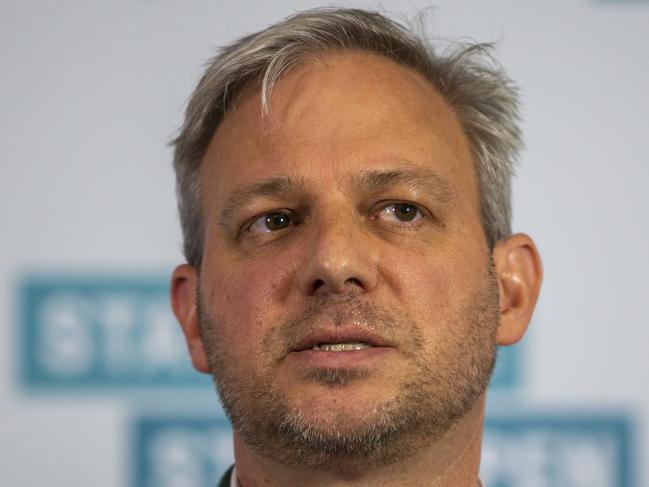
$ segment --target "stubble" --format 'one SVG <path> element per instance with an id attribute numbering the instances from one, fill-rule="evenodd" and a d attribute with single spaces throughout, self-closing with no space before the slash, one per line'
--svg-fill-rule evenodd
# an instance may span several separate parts
<path id="1" fill-rule="evenodd" d="M 242 374 L 231 348 L 219 331 L 224 322 L 206 306 L 198 289 L 198 314 L 213 379 L 223 406 L 235 429 L 247 444 L 259 454 L 288 466 L 322 470 L 338 469 L 343 465 L 371 468 L 396 462 L 411 456 L 422 448 L 439 440 L 455 423 L 472 409 L 484 394 L 495 362 L 495 335 L 499 320 L 497 284 L 492 264 L 490 264 L 483 288 L 477 290 L 454 311 L 452 320 L 442 323 L 418 323 L 402 311 L 382 309 L 358 294 L 316 297 L 294 317 L 269 327 L 262 348 L 261 367 L 256 374 Z M 332 417 L 321 420 L 291 405 L 290 397 L 278 387 L 273 379 L 273 369 L 323 315 L 334 322 L 354 321 L 371 324 L 373 331 L 398 343 L 406 359 L 412 364 L 411 371 L 388 397 L 374 405 L 370 414 L 352 418 L 345 408 L 331 412 Z M 353 383 L 362 381 L 372 372 L 365 369 L 316 368 L 304 370 L 303 379 L 331 387 L 353 387 Z M 447 330 L 432 356 L 425 344 L 422 326 L 442 326 Z"/>

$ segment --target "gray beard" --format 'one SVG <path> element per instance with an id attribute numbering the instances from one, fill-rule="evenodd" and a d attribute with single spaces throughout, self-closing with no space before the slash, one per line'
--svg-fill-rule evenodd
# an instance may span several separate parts
<path id="1" fill-rule="evenodd" d="M 498 289 L 493 267 L 490 266 L 485 287 L 473 295 L 463 307 L 456 311 L 453 322 L 445 325 L 457 332 L 437 350 L 435 357 L 426 356 L 422 347 L 423 337 L 419 325 L 400 312 L 382 310 L 366 302 L 362 295 L 324 296 L 317 298 L 297 318 L 270 328 L 262 348 L 269 351 L 262 363 L 274 364 L 291 348 L 313 320 L 322 315 L 333 316 L 335 322 L 361 316 L 384 336 L 399 336 L 402 343 L 406 340 L 408 353 L 415 371 L 403 380 L 395 397 L 377 405 L 371 417 L 350 419 L 345 411 L 339 411 L 334 421 L 321 422 L 290 406 L 285 395 L 273 383 L 270 367 L 265 367 L 257 377 L 242 377 L 228 345 L 218 331 L 221 320 L 209 313 L 198 289 L 198 317 L 214 382 L 223 406 L 234 428 L 249 447 L 261 455 L 290 467 L 317 470 L 358 471 L 401 461 L 440 439 L 455 423 L 472 409 L 484 394 L 495 362 L 496 352 L 495 339 L 499 318 Z M 305 371 L 304 378 L 335 388 L 364 378 L 369 373 L 362 370 L 314 369 Z M 344 431 L 338 428 L 337 424 L 345 425 Z"/>

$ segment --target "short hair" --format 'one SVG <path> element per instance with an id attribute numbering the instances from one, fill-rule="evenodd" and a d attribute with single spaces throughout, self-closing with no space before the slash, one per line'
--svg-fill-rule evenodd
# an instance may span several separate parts
<path id="1" fill-rule="evenodd" d="M 321 8 L 298 13 L 264 30 L 244 37 L 221 49 L 209 63 L 188 103 L 184 122 L 177 137 L 173 140 L 178 204 L 183 235 L 185 257 L 191 265 L 199 267 L 202 260 L 204 230 L 200 200 L 199 168 L 208 146 L 219 124 L 245 88 L 252 82 L 259 82 L 262 110 L 267 111 L 272 90 L 282 75 L 316 55 L 345 50 L 366 51 L 383 56 L 424 76 L 438 91 L 456 114 L 470 146 L 478 187 L 482 225 L 490 248 L 511 234 L 511 179 L 522 143 L 518 120 L 518 91 L 490 54 L 491 44 L 460 44 L 439 55 L 418 28 L 409 28 L 377 12 L 355 9 Z"/>

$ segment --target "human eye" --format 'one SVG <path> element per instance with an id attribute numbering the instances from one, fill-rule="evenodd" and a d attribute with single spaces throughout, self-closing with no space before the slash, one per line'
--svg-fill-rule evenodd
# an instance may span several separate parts
<path id="1" fill-rule="evenodd" d="M 412 225 L 417 223 L 425 217 L 422 211 L 417 205 L 406 202 L 395 202 L 382 206 L 377 217 L 379 220 L 386 221 L 391 223 L 400 224 Z"/>
<path id="2" fill-rule="evenodd" d="M 256 217 L 246 226 L 245 230 L 254 234 L 267 234 L 281 231 L 297 224 L 296 217 L 290 212 L 286 210 L 277 210 L 265 213 Z"/>

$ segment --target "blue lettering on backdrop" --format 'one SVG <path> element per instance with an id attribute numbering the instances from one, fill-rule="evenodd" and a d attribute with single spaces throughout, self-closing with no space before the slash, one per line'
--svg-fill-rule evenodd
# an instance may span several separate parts
<path id="1" fill-rule="evenodd" d="M 106 388 L 112 391 L 118 386 L 169 386 L 178 387 L 203 385 L 212 389 L 211 380 L 192 369 L 186 350 L 184 338 L 169 306 L 167 278 L 151 277 L 128 278 L 103 275 L 81 275 L 77 276 L 31 276 L 25 279 L 21 289 L 22 309 L 22 322 L 19 327 L 23 334 L 22 347 L 22 377 L 26 386 L 37 388 Z M 508 390 L 518 386 L 520 378 L 520 352 L 517 346 L 500 348 L 491 386 L 492 390 Z"/>
<path id="2" fill-rule="evenodd" d="M 630 428 L 628 420 L 622 416 L 544 416 L 507 418 L 489 418 L 486 423 L 481 475 L 488 487 L 631 487 Z M 143 417 L 136 421 L 133 458 L 135 458 L 134 487 L 178 487 L 182 486 L 213 487 L 220 476 L 231 464 L 233 458 L 229 423 L 223 418 Z"/>
<path id="3" fill-rule="evenodd" d="M 483 478 L 490 487 L 530 487 L 534 486 L 591 487 L 632 487 L 631 430 L 629 418 L 618 415 L 603 416 L 569 415 L 558 414 L 529 417 L 487 418 L 481 469 Z"/>
<path id="4" fill-rule="evenodd" d="M 26 279 L 21 289 L 22 307 L 22 380 L 28 387 L 53 389 L 57 387 L 78 389 L 104 387 L 114 390 L 115 386 L 212 386 L 209 378 L 197 373 L 191 366 L 182 334 L 169 308 L 168 280 L 153 278 L 125 278 L 95 276 L 90 277 L 31 277 Z"/>
<path id="5" fill-rule="evenodd" d="M 134 460 L 133 487 L 214 487 L 220 477 L 233 463 L 232 436 L 229 422 L 223 417 L 203 418 L 199 417 L 191 418 L 147 417 L 138 419 L 134 426 L 134 450 L 131 456 Z"/>
<path id="6" fill-rule="evenodd" d="M 208 377 L 193 370 L 188 357 L 183 336 L 169 308 L 167 277 L 156 276 L 129 278 L 98 274 L 29 276 L 20 288 L 22 348 L 20 368 L 23 382 L 26 387 L 54 392 L 104 390 L 124 393 L 145 386 L 156 386 L 173 391 L 180 387 L 213 387 Z M 489 487 L 615 487 L 631 487 L 631 431 L 626 416 L 592 416 L 547 414 L 504 418 L 488 414 L 485 432 L 482 474 Z M 181 417 L 143 416 L 136 421 L 132 439 L 134 466 L 133 487 L 213 486 L 216 479 L 232 462 L 231 430 L 227 419 L 222 416 L 207 417 L 189 412 Z M 497 364 L 490 388 L 495 392 L 519 392 L 525 348 L 519 346 L 499 348 Z M 495 410 L 499 414 L 508 414 L 506 407 Z M 216 406 L 216 399 L 210 390 L 209 399 Z"/>

